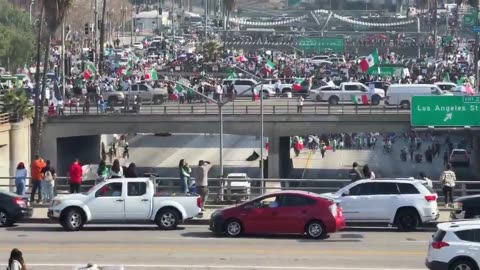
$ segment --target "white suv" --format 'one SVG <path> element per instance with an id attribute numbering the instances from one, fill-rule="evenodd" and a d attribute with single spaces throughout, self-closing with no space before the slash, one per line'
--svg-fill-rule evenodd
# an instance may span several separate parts
<path id="1" fill-rule="evenodd" d="M 427 186 L 427 182 L 422 180 L 404 179 L 374 180 L 367 179 L 354 182 L 334 193 L 324 194 L 332 197 L 339 203 L 343 210 L 344 216 L 347 223 L 383 223 L 394 224 L 400 231 L 414 231 L 419 224 L 433 222 L 438 219 L 439 213 L 437 202 L 438 195 Z"/>
<path id="2" fill-rule="evenodd" d="M 252 91 L 251 91 L 254 86 L 258 93 L 261 89 L 264 93 L 266 98 L 267 97 L 272 97 L 276 94 L 274 89 L 273 86 L 265 85 L 262 86 L 258 84 L 255 80 L 251 79 L 227 79 L 223 80 L 223 85 L 228 85 L 233 84 L 235 90 L 237 95 L 240 96 L 252 96 Z"/>
<path id="3" fill-rule="evenodd" d="M 462 221 L 442 223 L 437 225 L 438 230 L 433 236 L 429 243 L 428 253 L 425 264 L 428 269 L 435 270 L 479 270 L 480 262 L 480 220 L 473 221 Z"/>

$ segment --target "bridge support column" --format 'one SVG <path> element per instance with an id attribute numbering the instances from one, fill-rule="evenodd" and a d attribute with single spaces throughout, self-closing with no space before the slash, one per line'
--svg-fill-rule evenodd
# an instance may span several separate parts
<path id="1" fill-rule="evenodd" d="M 478 166 L 478 165 L 480 161 L 480 135 L 474 135 L 472 139 L 472 150 L 470 164 L 470 168 L 473 168 L 473 171 L 476 177 L 480 176 L 480 166 Z"/>
<path id="2" fill-rule="evenodd" d="M 290 137 L 286 136 L 270 136 L 269 139 L 268 164 L 268 178 L 287 178 L 289 175 L 292 168 L 292 162 L 290 156 Z"/>

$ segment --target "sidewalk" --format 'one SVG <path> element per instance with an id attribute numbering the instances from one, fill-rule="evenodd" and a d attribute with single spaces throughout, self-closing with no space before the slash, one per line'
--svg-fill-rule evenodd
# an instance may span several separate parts
<path id="1" fill-rule="evenodd" d="M 40 224 L 54 223 L 47 218 L 48 205 L 34 205 L 34 210 L 32 218 L 18 222 L 21 223 L 42 223 Z M 210 218 L 211 214 L 218 209 L 221 209 L 230 205 L 211 205 L 206 207 L 206 211 L 202 213 L 202 215 L 189 220 L 186 220 L 184 224 L 189 225 L 208 225 Z M 449 221 L 450 209 L 442 207 L 440 207 L 440 216 L 437 222 L 429 224 L 429 227 L 434 226 L 438 223 Z"/>

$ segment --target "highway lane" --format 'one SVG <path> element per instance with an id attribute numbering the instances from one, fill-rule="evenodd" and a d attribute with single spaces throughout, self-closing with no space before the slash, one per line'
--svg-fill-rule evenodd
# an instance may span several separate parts
<path id="1" fill-rule="evenodd" d="M 425 269 L 423 265 L 426 254 L 427 244 L 432 232 L 428 231 L 408 233 L 399 233 L 394 230 L 384 229 L 352 229 L 331 235 L 327 240 L 310 240 L 300 236 L 250 236 L 233 239 L 223 237 L 217 238 L 203 226 L 185 226 L 175 231 L 159 231 L 155 226 L 123 226 L 119 227 L 97 226 L 88 226 L 82 232 L 65 232 L 57 225 L 24 224 L 17 227 L 0 229 L 0 262 L 6 262 L 11 248 L 16 247 L 23 251 L 25 258 L 31 269 L 70 269 L 74 265 L 85 264 L 89 262 L 104 265 L 127 265 L 126 269 L 270 269 L 338 270 L 342 269 L 349 270 Z"/>

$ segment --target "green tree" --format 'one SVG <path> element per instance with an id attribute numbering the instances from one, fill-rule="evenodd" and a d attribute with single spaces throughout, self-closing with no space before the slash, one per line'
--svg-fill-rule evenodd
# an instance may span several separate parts
<path id="1" fill-rule="evenodd" d="M 207 57 L 207 61 L 216 61 L 221 51 L 221 45 L 216 41 L 210 41 L 203 43 L 203 51 L 206 55 Z"/>
<path id="2" fill-rule="evenodd" d="M 27 118 L 32 118 L 33 114 L 33 107 L 29 99 L 25 93 L 22 89 L 7 91 L 4 95 L 0 96 L 0 101 L 2 104 L 1 113 L 9 113 L 13 119 L 20 121 Z"/>
<path id="3" fill-rule="evenodd" d="M 0 25 L 0 65 L 4 66 L 13 71 L 17 68 L 21 67 L 28 62 L 33 54 L 33 46 L 34 34 L 27 15 L 23 12 L 15 8 L 5 0 L 0 0 Z"/>

